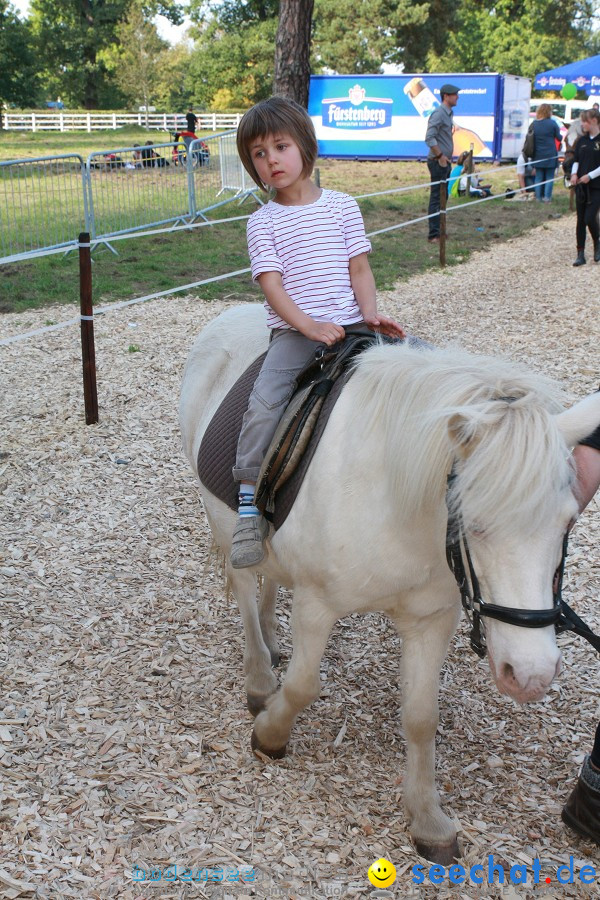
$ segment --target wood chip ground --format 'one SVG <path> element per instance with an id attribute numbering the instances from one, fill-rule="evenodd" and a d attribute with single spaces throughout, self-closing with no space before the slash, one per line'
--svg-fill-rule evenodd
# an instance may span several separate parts
<path id="1" fill-rule="evenodd" d="M 436 775 L 446 809 L 458 822 L 466 866 L 493 858 L 504 866 L 540 860 L 550 887 L 414 887 L 410 868 L 419 862 L 408 835 L 401 805 L 405 749 L 399 721 L 399 639 L 385 618 L 375 615 L 339 622 L 322 663 L 322 697 L 298 719 L 286 760 L 264 764 L 249 751 L 251 720 L 244 705 L 241 620 L 208 556 L 210 540 L 192 473 L 182 455 L 177 424 L 178 392 L 187 351 L 200 328 L 236 298 L 212 304 L 190 296 L 166 298 L 101 316 L 96 321 L 100 424 L 84 425 L 78 328 L 72 327 L 0 348 L 0 490 L 2 495 L 0 762 L 0 890 L 5 898 L 233 898 L 368 897 L 372 890 L 365 876 L 370 862 L 383 855 L 397 866 L 394 897 L 585 897 L 582 885 L 557 885 L 555 871 L 573 855 L 576 873 L 585 863 L 600 869 L 600 849 L 565 830 L 559 818 L 599 719 L 599 656 L 581 639 L 562 636 L 565 669 L 542 702 L 523 709 L 497 693 L 485 663 L 470 652 L 462 623 L 443 671 Z M 419 276 L 380 298 L 382 307 L 424 338 L 518 359 L 558 379 L 575 399 L 592 392 L 600 383 L 599 265 L 573 269 L 574 221 L 569 216 L 473 257 L 462 266 Z M 580 519 L 571 541 L 565 591 L 568 602 L 597 630 L 600 626 L 600 514 L 596 500 Z M 255 866 L 255 884 L 135 884 L 132 866 L 165 868 L 170 864 L 203 867 Z M 1 317 L 0 338 L 72 316 L 78 309 L 72 306 Z M 279 610 L 285 665 L 289 656 L 289 597 L 282 596 Z"/>

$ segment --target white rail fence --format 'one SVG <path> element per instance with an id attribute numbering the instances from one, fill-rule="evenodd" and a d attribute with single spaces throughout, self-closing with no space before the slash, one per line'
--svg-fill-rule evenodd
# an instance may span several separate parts
<path id="1" fill-rule="evenodd" d="M 43 112 L 3 112 L 2 117 L 4 130 L 37 132 L 42 131 L 86 131 L 113 130 L 129 126 L 138 126 L 166 132 L 176 132 L 186 129 L 186 114 L 170 113 L 147 113 L 143 112 L 133 113 L 118 112 L 96 113 L 71 113 L 62 111 L 49 113 Z M 218 131 L 237 128 L 242 115 L 241 113 L 201 113 L 197 115 L 198 121 L 197 128 L 203 131 Z"/>

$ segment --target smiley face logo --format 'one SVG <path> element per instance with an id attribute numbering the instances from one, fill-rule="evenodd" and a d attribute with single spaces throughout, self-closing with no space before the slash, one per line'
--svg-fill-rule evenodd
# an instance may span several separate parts
<path id="1" fill-rule="evenodd" d="M 396 878 L 396 870 L 393 864 L 384 858 L 381 858 L 372 863 L 368 871 L 368 878 L 371 884 L 378 888 L 385 888 L 392 884 Z"/>

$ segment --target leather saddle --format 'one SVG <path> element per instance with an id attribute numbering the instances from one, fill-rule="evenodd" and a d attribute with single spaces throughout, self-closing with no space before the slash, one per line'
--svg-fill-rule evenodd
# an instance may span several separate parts
<path id="1" fill-rule="evenodd" d="M 315 350 L 315 357 L 298 377 L 295 392 L 282 417 L 263 462 L 255 490 L 255 505 L 269 518 L 273 510 L 276 493 L 295 472 L 313 436 L 327 397 L 337 380 L 348 371 L 350 363 L 356 355 L 374 344 L 377 339 L 373 332 L 349 332 L 343 341 L 331 347 L 324 346 Z M 321 422 L 318 437 L 322 434 L 333 405 L 329 405 L 326 419 Z"/>
<path id="2" fill-rule="evenodd" d="M 255 502 L 277 529 L 281 526 L 287 517 L 339 394 L 353 370 L 350 364 L 357 355 L 380 340 L 378 336 L 366 330 L 348 332 L 345 339 L 332 347 L 318 347 L 314 358 L 297 378 L 297 388 L 279 424 L 264 461 L 256 486 Z M 233 510 L 237 510 L 237 487 L 232 474 L 243 416 L 247 408 L 250 394 L 264 358 L 264 354 L 251 364 L 226 395 L 208 426 L 198 452 L 197 469 L 200 482 Z"/>

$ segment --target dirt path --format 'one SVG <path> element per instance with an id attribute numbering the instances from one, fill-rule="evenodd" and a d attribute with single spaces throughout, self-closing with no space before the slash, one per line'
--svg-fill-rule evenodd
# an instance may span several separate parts
<path id="1" fill-rule="evenodd" d="M 31 886 L 27 897 L 146 898 L 150 886 L 132 883 L 131 868 L 178 866 L 239 868 L 242 863 L 255 866 L 256 884 L 153 885 L 152 897 L 368 897 L 367 867 L 380 855 L 397 865 L 396 896 L 443 897 L 442 887 L 414 888 L 411 869 L 418 861 L 410 842 L 401 806 L 404 745 L 399 724 L 399 640 L 383 617 L 355 618 L 337 626 L 322 665 L 323 696 L 298 720 L 286 760 L 265 765 L 249 752 L 250 723 L 243 692 L 241 623 L 213 567 L 203 576 L 210 542 L 193 479 L 180 451 L 176 412 L 181 373 L 192 337 L 226 305 L 172 297 L 101 316 L 96 322 L 100 425 L 84 426 L 77 326 L 0 348 L 3 388 L 0 404 L 2 678 L 0 709 L 0 884 L 8 898 L 21 894 L 10 878 Z M 585 863 L 600 867 L 599 850 L 567 834 L 558 818 L 598 719 L 598 658 L 582 641 L 561 637 L 566 669 L 543 702 L 524 710 L 496 693 L 486 664 L 470 653 L 462 625 L 443 673 L 437 778 L 446 808 L 460 821 L 466 866 L 487 861 L 488 853 L 505 866 L 542 860 L 542 881 L 573 855 L 576 871 Z M 575 398 L 596 389 L 600 380 L 598 266 L 571 269 L 574 221 L 565 218 L 477 256 L 459 268 L 417 277 L 381 299 L 412 331 L 438 343 L 460 341 L 467 349 L 504 354 L 556 377 Z M 566 597 L 594 628 L 600 627 L 600 516 L 596 502 L 582 517 L 571 542 Z M 77 314 L 74 307 L 1 317 L 0 338 Z M 289 656 L 289 605 L 285 597 L 279 608 L 285 661 Z M 581 897 L 582 886 L 551 886 L 543 896 Z M 539 896 L 513 886 L 502 897 Z M 452 896 L 471 897 L 473 888 L 454 889 Z"/>

